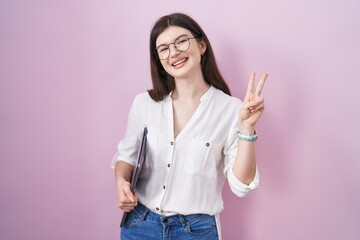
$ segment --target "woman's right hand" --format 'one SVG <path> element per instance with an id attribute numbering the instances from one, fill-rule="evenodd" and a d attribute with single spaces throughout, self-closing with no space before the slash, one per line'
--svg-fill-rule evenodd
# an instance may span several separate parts
<path id="1" fill-rule="evenodd" d="M 130 183 L 124 179 L 118 182 L 118 189 L 119 203 L 118 205 L 120 209 L 126 212 L 128 212 L 132 210 L 136 207 L 138 203 L 137 194 L 132 192 L 130 188 Z"/>

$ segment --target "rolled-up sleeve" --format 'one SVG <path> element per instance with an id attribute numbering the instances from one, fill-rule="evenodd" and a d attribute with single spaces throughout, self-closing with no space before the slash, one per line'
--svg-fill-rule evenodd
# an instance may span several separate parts
<path id="1" fill-rule="evenodd" d="M 113 158 L 110 166 L 114 169 L 117 161 L 123 161 L 128 163 L 134 166 L 136 163 L 139 148 L 141 139 L 141 132 L 139 126 L 137 113 L 136 101 L 137 97 L 133 102 L 129 112 L 127 126 L 124 137 L 117 146 L 117 152 Z"/>
<path id="2" fill-rule="evenodd" d="M 249 185 L 245 184 L 236 178 L 236 177 L 233 172 L 232 167 L 227 171 L 227 177 L 229 184 L 230 188 L 234 194 L 235 194 L 240 197 L 242 197 L 246 195 L 252 191 L 253 190 L 259 187 L 259 179 L 260 181 L 258 170 L 256 167 L 256 171 L 255 176 L 253 180 Z"/>

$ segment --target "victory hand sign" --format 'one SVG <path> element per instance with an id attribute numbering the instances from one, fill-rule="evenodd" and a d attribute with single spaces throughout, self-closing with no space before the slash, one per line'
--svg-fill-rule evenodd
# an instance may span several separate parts
<path id="1" fill-rule="evenodd" d="M 264 110 L 264 99 L 261 95 L 261 92 L 264 86 L 265 81 L 268 75 L 268 73 L 263 74 L 255 90 L 254 91 L 255 76 L 256 76 L 255 72 L 252 72 L 250 78 L 245 98 L 244 97 L 243 103 L 240 110 L 239 117 L 239 125 L 238 127 L 240 132 L 244 134 L 253 134 L 255 129 L 256 124 L 262 114 Z"/>

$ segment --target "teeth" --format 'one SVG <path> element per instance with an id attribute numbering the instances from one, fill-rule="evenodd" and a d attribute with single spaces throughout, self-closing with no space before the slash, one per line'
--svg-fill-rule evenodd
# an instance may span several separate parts
<path id="1" fill-rule="evenodd" d="M 172 64 L 174 66 L 186 61 L 188 59 L 186 58 L 181 60 L 180 60 Z"/>

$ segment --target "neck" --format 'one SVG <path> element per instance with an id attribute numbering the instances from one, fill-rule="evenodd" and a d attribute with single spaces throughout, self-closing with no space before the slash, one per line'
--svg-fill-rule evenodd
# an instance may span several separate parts
<path id="1" fill-rule="evenodd" d="M 172 94 L 173 101 L 174 100 L 196 100 L 200 99 L 203 94 L 207 91 L 210 85 L 206 82 L 203 76 L 197 78 L 175 79 L 176 86 Z"/>

